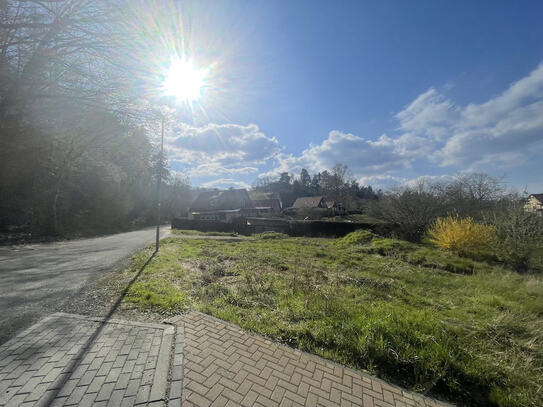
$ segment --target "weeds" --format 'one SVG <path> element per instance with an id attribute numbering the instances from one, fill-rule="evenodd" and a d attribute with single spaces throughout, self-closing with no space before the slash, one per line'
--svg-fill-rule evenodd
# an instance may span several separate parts
<path id="1" fill-rule="evenodd" d="M 371 232 L 367 230 L 360 229 L 346 235 L 341 239 L 337 240 L 342 244 L 351 245 L 358 244 L 362 244 L 370 242 L 376 236 Z"/>
<path id="2" fill-rule="evenodd" d="M 271 232 L 264 232 L 256 235 L 254 236 L 258 239 L 266 240 L 271 239 L 284 239 L 289 237 L 288 235 L 281 233 L 275 232 L 269 231 Z"/>
<path id="3" fill-rule="evenodd" d="M 154 278 L 141 282 L 136 282 L 129 290 L 125 299 L 126 302 L 132 303 L 141 308 L 168 314 L 173 314 L 181 312 L 186 309 L 186 294 L 182 291 L 178 290 L 169 282 Z"/>
<path id="4" fill-rule="evenodd" d="M 469 405 L 536 406 L 543 405 L 542 387 L 543 351 L 543 280 L 539 276 L 518 274 L 497 266 L 464 258 L 429 247 L 357 232 L 355 237 L 339 239 L 299 238 L 259 239 L 235 242 L 168 239 L 125 300 L 139 307 L 173 313 L 190 306 L 287 344 L 375 374 L 409 388 Z"/>

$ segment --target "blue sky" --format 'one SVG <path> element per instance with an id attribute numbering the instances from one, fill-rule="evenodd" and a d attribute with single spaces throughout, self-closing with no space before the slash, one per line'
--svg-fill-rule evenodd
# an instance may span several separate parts
<path id="1" fill-rule="evenodd" d="M 422 176 L 448 176 L 464 171 L 483 171 L 502 177 L 521 190 L 527 183 L 529 192 L 543 192 L 541 164 L 543 147 L 543 1 L 276 1 L 226 1 L 221 2 L 193 2 L 183 7 L 178 17 L 184 23 L 184 40 L 197 64 L 211 67 L 210 84 L 192 112 L 185 110 L 168 133 L 167 146 L 172 169 L 189 175 L 193 184 L 212 187 L 247 186 L 260 176 L 273 176 L 284 170 L 297 174 L 303 166 L 313 174 L 340 162 L 348 165 L 356 179 L 365 184 L 384 186 L 407 182 Z"/>

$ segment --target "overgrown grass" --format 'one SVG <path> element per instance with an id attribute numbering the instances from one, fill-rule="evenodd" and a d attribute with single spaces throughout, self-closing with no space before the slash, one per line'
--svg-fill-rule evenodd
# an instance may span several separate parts
<path id="1" fill-rule="evenodd" d="M 232 322 L 290 345 L 372 373 L 414 390 L 444 398 L 465 405 L 543 406 L 543 279 L 536 275 L 521 275 L 500 267 L 455 256 L 424 246 L 397 240 L 380 238 L 367 232 L 359 231 L 342 239 L 293 238 L 282 235 L 236 242 L 171 238 L 163 240 L 160 252 L 146 268 L 138 282 L 132 287 L 126 300 L 138 307 L 172 313 L 187 308 L 194 308 Z M 142 253 L 135 264 L 146 256 Z"/>
<path id="2" fill-rule="evenodd" d="M 169 282 L 156 278 L 151 278 L 143 282 L 136 282 L 131 288 L 126 296 L 125 301 L 133 303 L 142 308 L 149 309 L 155 311 L 165 311 L 169 313 L 176 312 L 181 312 L 185 310 L 186 294 L 182 291 L 176 289 L 174 285 Z"/>
<path id="3" fill-rule="evenodd" d="M 289 238 L 289 235 L 281 233 L 270 231 L 266 232 L 265 232 L 254 235 L 257 239 L 267 240 L 268 239 L 282 239 Z"/>
<path id="4" fill-rule="evenodd" d="M 194 230 L 188 230 L 172 229 L 172 233 L 176 235 L 186 235 L 193 236 L 197 235 L 210 236 L 239 236 L 235 233 L 229 232 L 221 232 L 213 231 L 205 232 Z"/>

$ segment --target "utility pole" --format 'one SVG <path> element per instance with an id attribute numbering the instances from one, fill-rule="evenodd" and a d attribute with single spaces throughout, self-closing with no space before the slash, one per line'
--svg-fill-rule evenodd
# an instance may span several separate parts
<path id="1" fill-rule="evenodd" d="M 160 150 L 159 163 L 157 172 L 157 214 L 156 237 L 156 241 L 155 252 L 159 251 L 160 228 L 161 208 L 161 188 L 160 190 L 162 176 L 163 172 L 163 145 L 164 137 L 165 117 L 162 113 L 161 128 L 161 143 Z"/>

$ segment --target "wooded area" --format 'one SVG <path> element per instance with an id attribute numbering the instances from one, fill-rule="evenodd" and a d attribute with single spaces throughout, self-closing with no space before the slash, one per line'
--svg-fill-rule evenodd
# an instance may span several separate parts
<path id="1" fill-rule="evenodd" d="M 137 93 L 142 94 L 142 86 L 152 90 L 153 73 L 146 65 L 143 50 L 154 45 L 152 35 L 140 40 L 146 33 L 144 28 L 136 24 L 138 7 L 128 7 L 128 2 L 105 0 L 90 1 L 74 0 L 2 0 L 0 4 L 0 174 L 0 230 L 36 235 L 59 235 L 88 234 L 125 229 L 133 225 L 147 225 L 155 218 L 156 192 L 159 163 L 165 164 L 151 140 L 157 133 L 158 113 L 149 105 L 137 98 Z M 182 177 L 174 177 L 166 170 L 161 175 L 165 218 L 176 215 L 175 208 L 187 206 L 190 199 L 188 180 Z M 134 60 L 139 54 L 142 58 L 136 65 Z"/>
<path id="2" fill-rule="evenodd" d="M 259 178 L 254 184 L 253 188 L 258 191 L 265 192 L 274 192 L 280 194 L 283 202 L 283 208 L 290 207 L 298 197 L 323 195 L 326 199 L 341 203 L 345 208 L 350 210 L 359 209 L 363 205 L 365 200 L 373 200 L 377 198 L 377 194 L 373 190 L 371 186 L 361 186 L 353 177 L 348 167 L 343 164 L 336 164 L 330 171 L 326 170 L 316 173 L 312 177 L 306 169 L 302 169 L 298 177 L 286 172 L 281 173 L 278 178 L 274 179 L 270 177 Z"/>

